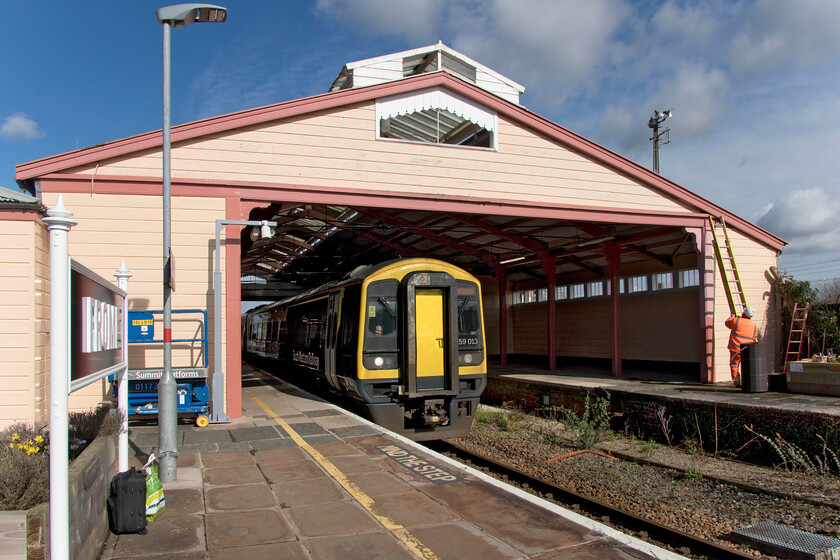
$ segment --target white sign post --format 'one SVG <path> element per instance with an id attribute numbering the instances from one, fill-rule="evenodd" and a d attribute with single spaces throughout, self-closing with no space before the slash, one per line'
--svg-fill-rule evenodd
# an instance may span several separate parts
<path id="1" fill-rule="evenodd" d="M 127 297 L 123 298 L 121 330 L 120 338 L 122 342 L 122 361 L 127 366 L 118 375 L 118 407 L 122 420 L 122 425 L 119 437 L 118 452 L 118 467 L 120 472 L 128 471 L 128 376 L 127 372 L 128 356 L 128 308 Z M 128 279 L 132 276 L 123 261 L 114 276 L 118 279 L 118 287 L 124 291 L 128 292 Z"/>
<path id="2" fill-rule="evenodd" d="M 56 206 L 47 212 L 48 217 L 43 219 L 49 229 L 50 260 L 50 458 L 50 557 L 54 560 L 69 559 L 69 459 L 68 400 L 70 373 L 69 362 L 70 316 L 70 261 L 68 253 L 68 232 L 77 222 L 69 218 L 73 215 L 63 205 L 62 197 L 59 196 Z"/>

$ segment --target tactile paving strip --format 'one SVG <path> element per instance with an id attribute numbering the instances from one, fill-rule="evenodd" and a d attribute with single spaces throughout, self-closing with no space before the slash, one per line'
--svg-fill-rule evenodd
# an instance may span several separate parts
<path id="1" fill-rule="evenodd" d="M 818 535 L 770 522 L 763 522 L 742 528 L 731 533 L 732 540 L 780 557 L 796 560 L 840 560 L 840 539 Z"/>

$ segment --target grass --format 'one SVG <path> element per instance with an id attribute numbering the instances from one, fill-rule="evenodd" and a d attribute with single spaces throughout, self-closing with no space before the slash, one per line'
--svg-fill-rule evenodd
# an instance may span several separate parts
<path id="1" fill-rule="evenodd" d="M 485 410 L 479 410 L 475 413 L 474 422 L 480 426 L 483 424 L 504 432 L 518 432 L 528 427 L 528 417 L 524 412 L 516 410 L 489 411 Z"/>

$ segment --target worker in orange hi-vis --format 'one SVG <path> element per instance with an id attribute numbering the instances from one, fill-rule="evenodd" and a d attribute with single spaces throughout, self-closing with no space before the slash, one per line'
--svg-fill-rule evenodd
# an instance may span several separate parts
<path id="1" fill-rule="evenodd" d="M 746 307 L 740 317 L 732 316 L 725 320 L 725 324 L 731 331 L 728 346 L 730 353 L 730 363 L 731 377 L 735 387 L 740 387 L 741 383 L 740 367 L 741 361 L 741 345 L 747 343 L 756 342 L 758 337 L 758 329 L 752 318 L 754 314 L 752 307 Z"/>

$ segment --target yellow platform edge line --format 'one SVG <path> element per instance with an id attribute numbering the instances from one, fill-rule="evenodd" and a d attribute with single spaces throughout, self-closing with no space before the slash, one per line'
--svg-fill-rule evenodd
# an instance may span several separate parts
<path id="1" fill-rule="evenodd" d="M 245 390 L 249 397 L 279 425 L 283 428 L 296 444 L 312 457 L 317 462 L 367 511 L 387 530 L 403 543 L 417 558 L 424 560 L 440 560 L 433 552 L 401 525 L 388 517 L 377 513 L 374 508 L 375 502 L 353 483 L 331 462 L 318 451 L 310 445 L 286 422 L 261 400 L 249 391 Z"/>

